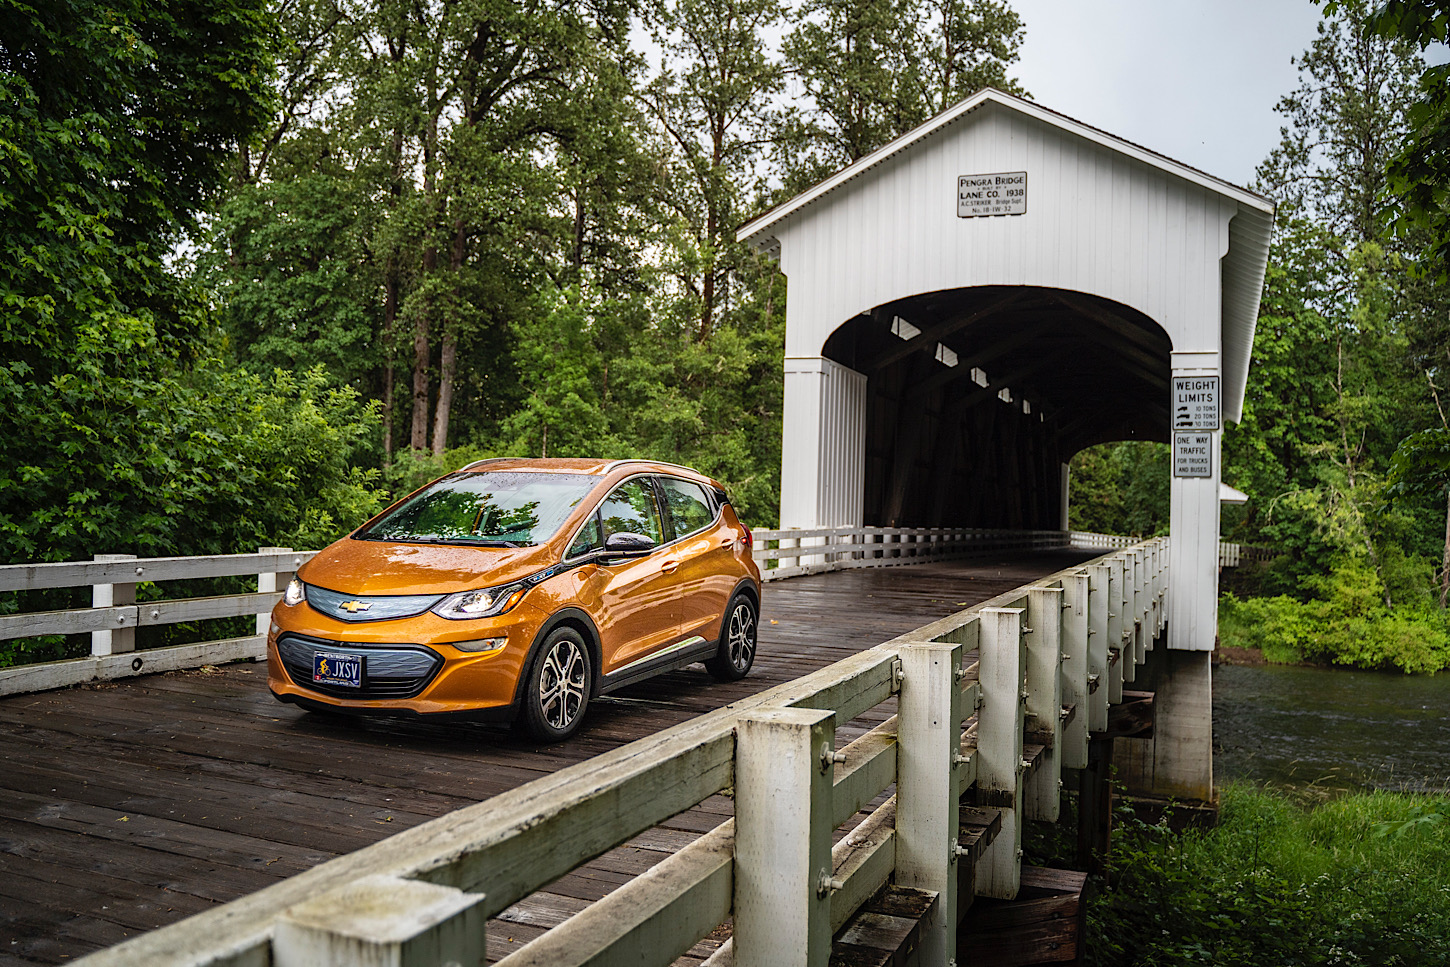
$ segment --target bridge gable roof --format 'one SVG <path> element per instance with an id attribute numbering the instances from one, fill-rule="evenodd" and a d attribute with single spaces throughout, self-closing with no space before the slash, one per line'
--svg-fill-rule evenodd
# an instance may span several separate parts
<path id="1" fill-rule="evenodd" d="M 1246 381 L 1275 205 L 1262 196 L 1022 98 L 986 88 L 804 192 L 742 225 L 737 237 L 758 249 L 780 255 L 798 302 L 788 312 L 787 355 L 813 356 L 832 330 L 857 313 L 913 293 L 985 285 L 1034 285 L 1090 292 L 1132 306 L 1165 326 L 1177 351 L 1218 351 L 1224 383 L 1224 416 L 1238 419 Z M 1080 148 L 1050 152 L 1054 165 L 1081 164 L 1081 174 L 1051 173 L 1041 189 L 1029 190 L 1028 212 L 1041 211 L 1039 196 L 1073 206 L 1061 219 L 1039 216 L 1013 226 L 1014 218 L 959 219 L 931 201 L 954 158 L 1013 158 L 1012 168 L 1029 168 L 1029 189 L 1043 149 L 1028 149 L 1022 139 L 1055 138 Z M 1118 212 L 1114 199 L 1132 199 L 1133 211 Z M 997 145 L 980 150 L 941 147 L 946 144 Z M 976 122 L 985 117 L 1019 120 L 1010 123 Z M 958 173 L 1010 169 L 970 167 Z M 1154 198 L 1140 205 L 1145 190 Z"/>
<path id="2" fill-rule="evenodd" d="M 750 241 L 761 249 L 773 248 L 774 237 L 767 231 L 770 227 L 810 207 L 819 199 L 933 134 L 951 126 L 988 103 L 994 103 L 1075 135 L 1256 210 L 1271 218 L 1275 209 L 1274 203 L 1265 197 L 1124 139 L 1028 100 L 991 88 L 985 88 L 794 197 L 769 209 L 743 225 L 736 234 L 740 241 Z"/>

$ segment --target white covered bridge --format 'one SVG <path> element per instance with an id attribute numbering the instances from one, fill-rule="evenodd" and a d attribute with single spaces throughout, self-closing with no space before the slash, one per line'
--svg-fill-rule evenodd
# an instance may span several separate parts
<path id="1" fill-rule="evenodd" d="M 1208 715 L 1208 653 L 1215 646 L 1222 423 L 1241 413 L 1274 211 L 1267 199 L 1026 100 L 989 89 L 975 95 L 740 229 L 741 239 L 777 255 L 788 282 L 781 524 L 786 527 L 879 526 L 962 526 L 1067 529 L 1067 460 L 1086 446 L 1128 438 L 1169 442 L 1181 427 L 1171 488 L 1169 650 L 1155 668 L 1198 696 L 1189 704 Z M 1209 722 L 1201 717 L 1188 728 L 1198 749 L 1174 748 L 1172 758 L 1196 764 L 1144 763 L 1144 787 L 1175 795 L 1211 786 Z"/>
<path id="2" fill-rule="evenodd" d="M 1273 218 L 1273 206 L 1264 198 L 1017 97 L 987 89 L 741 228 L 741 239 L 776 254 L 788 279 L 782 526 L 802 528 L 844 525 L 1066 528 L 1066 461 L 1086 445 L 1125 439 L 1170 440 L 1173 376 L 1222 376 L 1221 416 L 1235 421 L 1241 410 Z M 1208 651 L 1212 646 L 1220 465 L 1215 431 L 1210 476 L 1172 481 L 1172 564 L 1180 578 L 1170 607 L 1172 648 Z M 965 180 L 995 173 L 1017 179 L 997 197 L 967 203 Z"/>

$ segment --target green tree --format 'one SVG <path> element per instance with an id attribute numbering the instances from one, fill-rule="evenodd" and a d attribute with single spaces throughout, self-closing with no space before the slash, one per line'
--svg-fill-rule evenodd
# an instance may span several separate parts
<path id="1" fill-rule="evenodd" d="M 1002 0 L 808 0 L 801 6 L 801 22 L 787 35 L 782 49 L 790 69 L 807 96 L 807 108 L 792 113 L 782 135 L 782 154 L 786 194 L 797 192 L 893 140 L 961 99 L 988 85 L 1019 95 L 1023 90 L 1008 73 L 1025 33 L 1019 16 Z"/>
<path id="2" fill-rule="evenodd" d="M 1388 237 L 1389 211 L 1382 194 L 1391 149 L 1404 130 L 1419 58 L 1410 46 L 1378 38 L 1364 28 L 1365 3 L 1343 3 L 1299 61 L 1300 84 L 1277 105 L 1286 122 L 1280 144 L 1259 169 L 1259 188 L 1279 201 L 1280 213 L 1255 346 L 1243 421 L 1225 435 L 1225 476 L 1251 496 L 1238 526 L 1241 539 L 1271 544 L 1288 553 L 1276 565 L 1273 589 L 1313 596 L 1328 568 L 1369 566 L 1389 601 L 1398 585 L 1399 561 L 1414 558 L 1425 546 L 1424 522 L 1385 505 L 1384 479 L 1389 458 L 1406 427 L 1422 424 L 1429 412 L 1423 379 L 1414 366 L 1409 336 L 1418 302 L 1405 280 L 1409 249 Z"/>
<path id="3" fill-rule="evenodd" d="M 1074 455 L 1070 464 L 1069 527 L 1074 530 L 1150 537 L 1167 533 L 1169 518 L 1169 453 L 1165 444 L 1142 441 L 1123 441 L 1090 447 Z"/>
<path id="4" fill-rule="evenodd" d="M 672 157 L 661 190 L 663 202 L 673 214 L 669 271 L 679 286 L 679 298 L 694 305 L 697 316 L 696 338 L 703 343 L 711 338 L 721 306 L 730 302 L 732 274 L 743 257 L 734 235 L 761 176 L 757 168 L 779 123 L 773 100 L 784 84 L 784 68 L 765 51 L 764 36 L 783 21 L 784 9 L 780 0 L 676 0 L 650 8 L 654 36 L 665 55 L 664 68 L 642 94 L 668 145 Z"/>
<path id="5" fill-rule="evenodd" d="M 1388 187 L 1398 205 L 1397 230 L 1404 234 L 1426 233 L 1430 256 L 1426 261 L 1440 282 L 1450 281 L 1450 64 L 1425 64 L 1419 76 L 1418 96 L 1408 112 L 1408 129 L 1388 170 Z M 1424 53 L 1433 44 L 1444 45 L 1450 38 L 1450 4 L 1444 0 L 1387 0 L 1375 10 L 1368 23 L 1380 36 L 1399 39 Z M 1325 10 L 1337 9 L 1338 4 L 1330 2 Z"/>
<path id="6" fill-rule="evenodd" d="M 1320 23 L 1315 41 L 1296 62 L 1299 69 L 1299 86 L 1279 101 L 1275 110 L 1286 119 L 1280 143 L 1257 171 L 1258 185 L 1293 213 L 1315 221 L 1343 245 L 1328 252 L 1342 261 L 1353 246 L 1369 241 L 1384 243 L 1389 218 L 1388 201 L 1384 196 L 1387 166 L 1395 147 L 1408 128 L 1407 114 L 1414 97 L 1414 83 L 1422 62 L 1409 43 L 1377 36 L 1366 28 L 1367 0 L 1345 0 L 1332 15 Z"/>

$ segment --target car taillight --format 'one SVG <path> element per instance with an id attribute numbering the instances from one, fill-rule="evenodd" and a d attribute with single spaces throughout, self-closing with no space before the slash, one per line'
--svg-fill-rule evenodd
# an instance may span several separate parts
<path id="1" fill-rule="evenodd" d="M 743 538 L 742 538 L 745 549 L 748 551 L 753 549 L 753 533 L 749 527 L 743 527 Z"/>

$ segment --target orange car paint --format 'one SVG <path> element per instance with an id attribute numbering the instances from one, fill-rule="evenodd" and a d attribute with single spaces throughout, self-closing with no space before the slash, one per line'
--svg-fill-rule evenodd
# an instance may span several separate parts
<path id="1" fill-rule="evenodd" d="M 720 636 L 723 611 L 735 590 L 748 586 L 759 603 L 760 572 L 750 552 L 745 530 L 728 502 L 706 529 L 657 548 L 646 556 L 608 563 L 591 562 L 564 570 L 527 591 L 515 607 L 494 617 L 453 621 L 430 612 L 392 620 L 349 622 L 322 613 L 306 602 L 276 605 L 268 642 L 268 680 L 274 694 L 341 709 L 435 713 L 509 709 L 531 651 L 546 623 L 564 608 L 579 608 L 591 617 L 598 634 L 596 680 L 673 643 L 697 635 L 713 642 Z M 475 472 L 519 471 L 591 474 L 599 479 L 552 539 L 531 547 L 503 548 L 362 541 L 349 536 L 327 547 L 298 571 L 300 581 L 339 592 L 360 595 L 446 594 L 505 584 L 560 563 L 577 530 L 604 495 L 629 478 L 642 475 L 678 477 L 720 491 L 720 485 L 709 478 L 673 465 L 640 461 L 518 460 L 490 462 Z M 345 645 L 410 644 L 426 646 L 444 657 L 443 667 L 417 697 L 403 699 L 334 698 L 291 681 L 277 652 L 278 635 L 289 632 Z M 449 643 L 496 637 L 509 639 L 504 649 L 486 653 L 463 652 Z"/>

